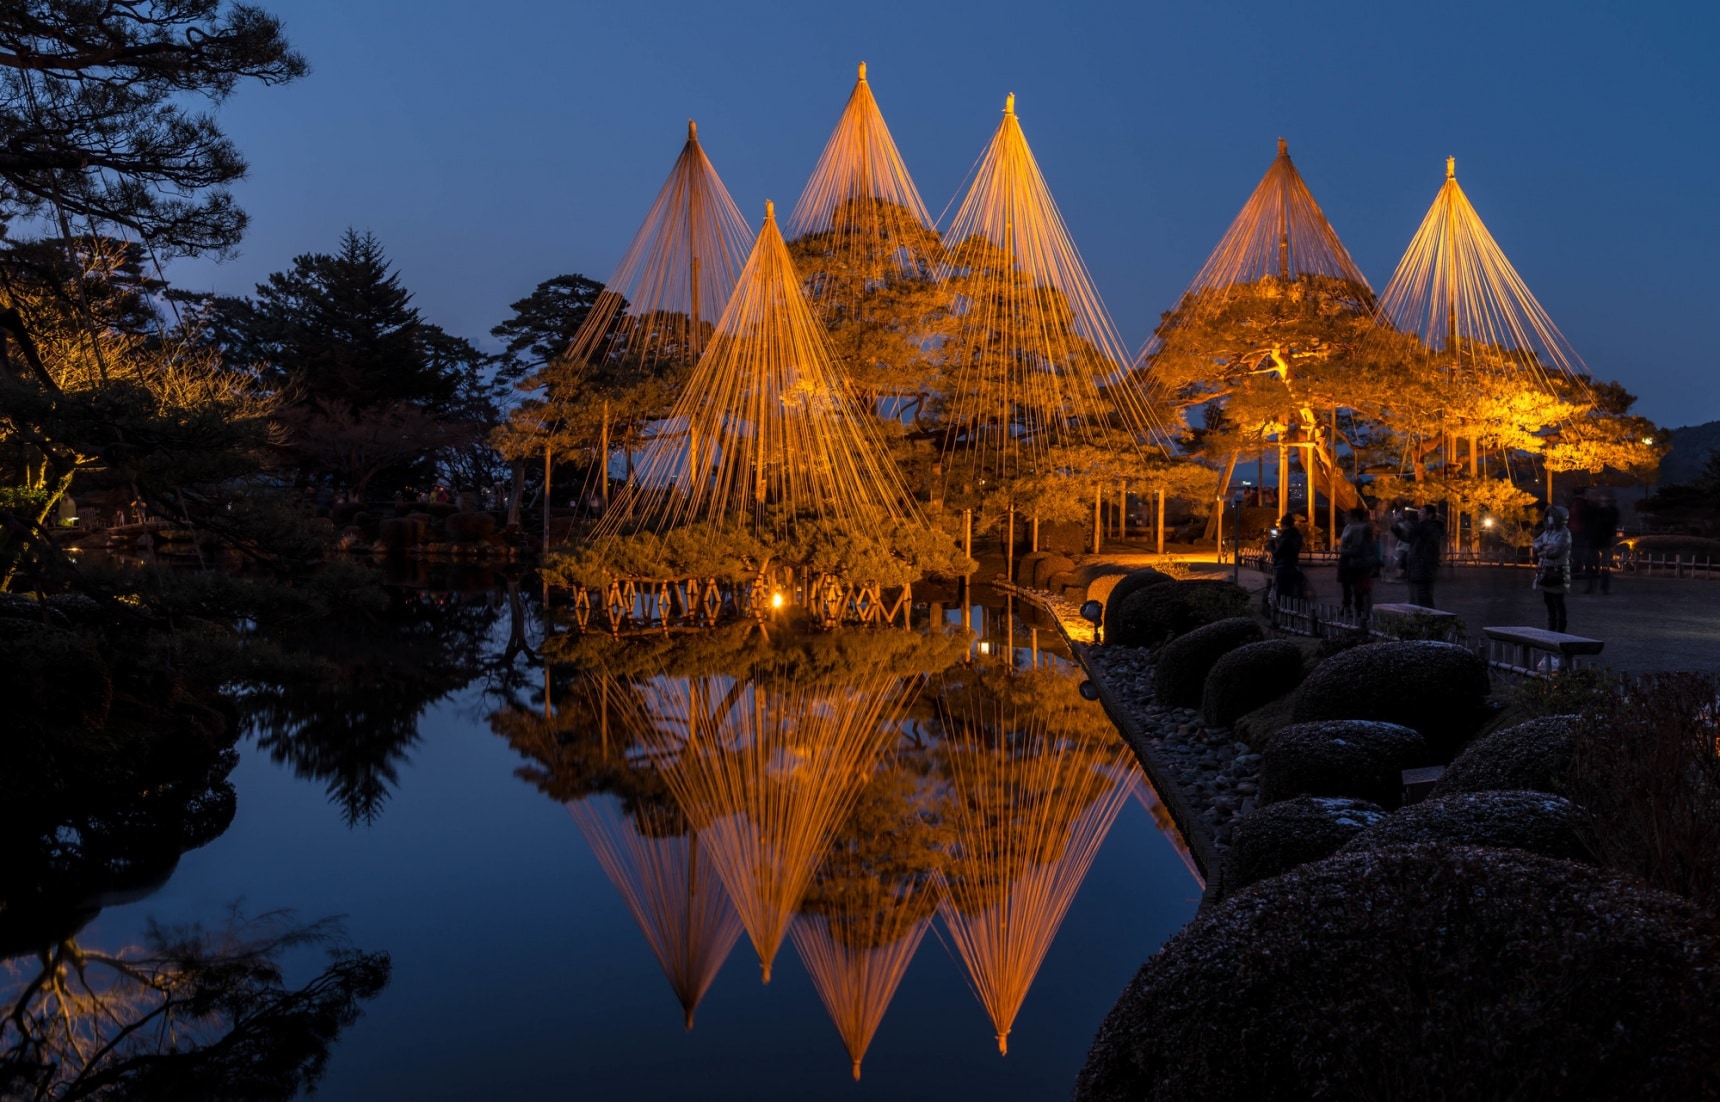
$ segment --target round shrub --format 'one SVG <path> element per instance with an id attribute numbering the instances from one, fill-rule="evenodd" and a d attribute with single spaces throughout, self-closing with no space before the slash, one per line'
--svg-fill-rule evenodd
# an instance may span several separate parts
<path id="1" fill-rule="evenodd" d="M 1154 689 L 1158 703 L 1181 707 L 1191 707 L 1199 704 L 1207 675 L 1215 663 L 1238 647 L 1262 640 L 1264 633 L 1257 621 L 1248 617 L 1232 617 L 1197 628 L 1172 640 L 1157 657 L 1154 669 Z"/>
<path id="2" fill-rule="evenodd" d="M 1131 572 L 1131 568 L 1112 564 L 1098 564 L 1088 563 L 1075 568 L 1072 585 L 1083 587 L 1080 600 L 1098 600 L 1103 604 L 1107 599 L 1113 587 Z"/>
<path id="3" fill-rule="evenodd" d="M 1573 760 L 1578 717 L 1573 715 L 1546 716 L 1492 732 L 1471 743 L 1447 768 L 1430 795 L 1437 797 L 1459 793 L 1504 790 L 1524 790 L 1565 795 L 1563 780 Z"/>
<path id="4" fill-rule="evenodd" d="M 1127 646 L 1157 645 L 1207 624 L 1244 614 L 1248 606 L 1248 593 L 1241 587 L 1224 580 L 1173 580 L 1138 590 L 1124 599 L 1114 623 L 1108 615 L 1105 622 L 1108 641 Z"/>
<path id="5" fill-rule="evenodd" d="M 1423 764 L 1428 750 L 1421 735 L 1412 728 L 1376 721 L 1348 720 L 1293 724 L 1274 733 L 1261 751 L 1260 797 L 1263 804 L 1300 796 L 1350 797 L 1368 800 L 1388 809 L 1401 805 L 1402 770 Z"/>
<path id="6" fill-rule="evenodd" d="M 1223 855 L 1220 888 L 1226 895 L 1304 864 L 1329 857 L 1357 835 L 1387 816 L 1385 809 L 1367 801 L 1337 797 L 1299 797 L 1261 807 L 1234 821 L 1232 841 Z"/>
<path id="7" fill-rule="evenodd" d="M 1102 623 L 1108 627 L 1120 618 L 1122 603 L 1139 591 L 1174 580 L 1171 576 L 1152 568 L 1142 568 L 1125 574 L 1113 583 L 1107 591 L 1096 598 L 1104 601 L 1104 617 Z"/>
<path id="8" fill-rule="evenodd" d="M 1205 722 L 1210 726 L 1230 726 L 1242 716 L 1286 695 L 1295 689 L 1304 675 L 1302 650 L 1290 640 L 1273 639 L 1244 644 L 1219 658 L 1208 673 L 1203 685 L 1201 705 Z"/>
<path id="9" fill-rule="evenodd" d="M 1015 575 L 1012 581 L 1017 585 L 1025 587 L 1033 586 L 1034 566 L 1052 553 L 1045 551 L 1030 552 L 1018 559 L 1015 564 Z"/>
<path id="10" fill-rule="evenodd" d="M 1352 719 L 1383 721 L 1413 727 L 1423 734 L 1437 759 L 1447 762 L 1486 719 L 1489 678 L 1485 661 L 1461 646 L 1434 640 L 1375 643 L 1338 653 L 1318 664 L 1298 688 L 1293 711 L 1296 721 Z"/>
<path id="11" fill-rule="evenodd" d="M 1052 575 L 1072 571 L 1076 565 L 1068 556 L 1053 552 L 1048 552 L 1033 565 L 1030 584 L 1035 588 L 1044 589 L 1048 588 Z"/>
<path id="12" fill-rule="evenodd" d="M 465 543 L 475 543 L 484 540 L 496 530 L 496 522 L 494 516 L 486 512 L 461 512 L 448 516 L 444 522 L 445 531 L 451 541 Z"/>
<path id="13" fill-rule="evenodd" d="M 1347 843 L 1346 853 L 1412 843 L 1437 843 L 1521 849 L 1552 857 L 1583 861 L 1591 860 L 1588 848 L 1581 841 L 1576 806 L 1561 797 L 1545 793 L 1522 791 L 1487 791 L 1432 798 L 1395 812 Z"/>
<path id="14" fill-rule="evenodd" d="M 1076 573 L 1069 571 L 1065 571 L 1050 576 L 1047 580 L 1044 587 L 1059 596 L 1079 602 L 1083 601 L 1085 596 L 1085 586 L 1076 581 Z"/>
<path id="15" fill-rule="evenodd" d="M 1464 1098 L 1596 1099 L 1712 1097 L 1720 1058 L 1720 943 L 1694 907 L 1677 898 L 1596 869 L 1521 852 L 1460 847 L 1417 846 L 1339 855 L 1267 880 L 1201 913 L 1142 967 L 1101 1026 L 1073 1093 L 1077 1102 L 1187 1102 L 1436 1096 L 1456 1085 Z"/>

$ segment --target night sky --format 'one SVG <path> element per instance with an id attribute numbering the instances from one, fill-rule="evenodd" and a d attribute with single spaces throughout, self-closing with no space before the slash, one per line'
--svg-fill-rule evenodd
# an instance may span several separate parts
<path id="1" fill-rule="evenodd" d="M 179 263 L 169 274 L 183 286 L 239 293 L 304 251 L 332 251 L 348 225 L 376 233 L 430 321 L 493 347 L 486 332 L 539 281 L 564 271 L 607 277 L 680 149 L 689 115 L 742 212 L 756 225 L 767 197 L 792 207 L 865 59 L 874 91 L 930 210 L 945 211 L 994 128 L 1006 93 L 1014 90 L 1026 134 L 1126 342 L 1137 347 L 1192 276 L 1270 162 L 1281 134 L 1318 200 L 1376 289 L 1383 286 L 1456 155 L 1460 182 L 1519 271 L 1598 377 L 1619 379 L 1641 396 L 1640 411 L 1668 426 L 1720 418 L 1710 320 L 1720 285 L 1720 103 L 1715 62 L 1720 16 L 1712 4 L 1116 4 L 571 4 L 546 0 L 265 0 L 313 66 L 309 78 L 281 90 L 247 86 L 221 109 L 224 124 L 253 164 L 237 193 L 254 222 L 236 259 Z"/>

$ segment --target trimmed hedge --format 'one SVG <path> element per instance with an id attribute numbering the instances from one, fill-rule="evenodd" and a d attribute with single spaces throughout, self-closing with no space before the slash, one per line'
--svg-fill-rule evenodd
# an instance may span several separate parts
<path id="1" fill-rule="evenodd" d="M 1158 703 L 1181 707 L 1192 707 L 1199 704 L 1208 673 L 1219 660 L 1240 646 L 1261 641 L 1265 635 L 1258 622 L 1248 616 L 1220 620 L 1195 629 L 1173 640 L 1158 654 L 1154 668 L 1154 690 Z"/>
<path id="2" fill-rule="evenodd" d="M 1133 569 L 1113 564 L 1085 564 L 1075 570 L 1072 585 L 1081 587 L 1080 600 L 1097 600 L 1105 604 L 1112 590 Z"/>
<path id="3" fill-rule="evenodd" d="M 1108 627 L 1121 617 L 1121 604 L 1136 592 L 1175 580 L 1171 576 L 1152 568 L 1143 568 L 1127 573 L 1113 583 L 1100 599 L 1104 600 L 1104 613 L 1102 623 Z"/>
<path id="4" fill-rule="evenodd" d="M 1263 805 L 1299 796 L 1348 797 L 1367 800 L 1391 810 L 1401 804 L 1403 769 L 1425 764 L 1428 749 L 1421 735 L 1412 728 L 1377 721 L 1347 720 L 1293 724 L 1274 733 L 1261 751 L 1260 798 Z"/>
<path id="5" fill-rule="evenodd" d="M 1304 864 L 1329 857 L 1355 837 L 1387 816 L 1387 812 L 1372 802 L 1340 797 L 1298 797 L 1259 808 L 1234 821 L 1232 841 L 1222 857 L 1221 892 L 1226 895 Z"/>
<path id="6" fill-rule="evenodd" d="M 1293 712 L 1296 722 L 1331 720 L 1374 720 L 1410 726 L 1421 732 L 1439 761 L 1449 761 L 1486 719 L 1490 685 L 1486 664 L 1481 658 L 1461 646 L 1437 641 L 1405 641 L 1370 644 L 1336 654 L 1316 666 L 1297 691 Z"/>
<path id="7" fill-rule="evenodd" d="M 1040 589 L 1048 589 L 1051 577 L 1056 574 L 1070 572 L 1076 565 L 1070 557 L 1054 552 L 1046 554 L 1034 564 L 1031 575 L 1031 586 Z"/>
<path id="8" fill-rule="evenodd" d="M 1051 552 L 1045 551 L 1030 552 L 1016 560 L 1015 567 L 1015 576 L 1011 580 L 1014 584 L 1024 587 L 1032 587 L 1034 583 L 1034 573 L 1036 564 L 1051 556 Z"/>
<path id="9" fill-rule="evenodd" d="M 1523 790 L 1567 795 L 1563 779 L 1573 762 L 1579 717 L 1572 715 L 1546 716 L 1492 732 L 1473 742 L 1449 765 L 1430 795 L 1437 797 L 1461 793 L 1502 790 Z"/>
<path id="10" fill-rule="evenodd" d="M 1715 1097 L 1720 1061 L 1720 941 L 1697 909 L 1681 899 L 1592 868 L 1517 851 L 1426 845 L 1342 854 L 1262 882 L 1199 914 L 1142 967 L 1101 1026 L 1073 1092 L 1077 1102 L 1185 1102 L 1418 1097 L 1595 1099 Z"/>
<path id="11" fill-rule="evenodd" d="M 1422 842 L 1520 849 L 1567 860 L 1592 861 L 1591 853 L 1581 840 L 1577 807 L 1567 800 L 1552 794 L 1524 791 L 1487 791 L 1432 798 L 1400 810 L 1367 829 L 1345 845 L 1345 853 Z"/>
<path id="12" fill-rule="evenodd" d="M 1124 599 L 1115 620 L 1106 619 L 1106 642 L 1127 646 L 1155 646 L 1207 624 L 1244 614 L 1249 604 L 1247 591 L 1231 582 L 1216 580 L 1172 580 L 1138 590 Z"/>
<path id="13" fill-rule="evenodd" d="M 1241 646 L 1222 656 L 1210 669 L 1203 684 L 1201 705 L 1205 722 L 1210 726 L 1231 726 L 1243 716 L 1293 691 L 1303 679 L 1304 663 L 1301 648 L 1289 640 L 1272 639 Z"/>

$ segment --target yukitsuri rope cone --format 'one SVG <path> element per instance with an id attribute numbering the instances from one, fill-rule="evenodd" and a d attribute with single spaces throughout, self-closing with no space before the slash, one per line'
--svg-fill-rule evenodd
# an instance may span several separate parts
<path id="1" fill-rule="evenodd" d="M 832 280 L 827 288 L 815 280 L 807 288 L 813 311 L 828 325 L 836 318 L 861 312 L 864 304 L 854 295 L 869 282 L 899 276 L 930 277 L 937 257 L 924 255 L 923 240 L 935 241 L 930 217 L 886 125 L 867 79 L 865 63 L 860 64 L 857 82 L 807 184 L 788 221 L 788 236 L 799 245 L 813 246 L 852 279 Z"/>
<path id="2" fill-rule="evenodd" d="M 671 793 L 698 833 L 756 949 L 767 984 L 774 959 L 826 850 L 894 732 L 908 693 L 900 679 L 874 674 L 849 688 L 774 687 L 722 677 L 654 678 L 642 687 L 650 725 L 644 740 Z"/>
<path id="3" fill-rule="evenodd" d="M 1079 887 L 1135 783 L 1138 768 L 1128 746 L 1113 733 L 1072 713 L 1048 719 L 999 700 L 975 704 L 967 714 L 946 713 L 944 720 L 951 786 L 950 815 L 956 838 L 949 876 L 941 876 L 940 916 L 968 972 L 971 985 L 993 1022 L 1000 1053 L 1006 1054 L 1012 1024 Z"/>
<path id="4" fill-rule="evenodd" d="M 1460 369 L 1512 368 L 1530 371 L 1549 393 L 1560 389 L 1557 383 L 1573 383 L 1585 394 L 1589 372 L 1580 357 L 1545 312 L 1493 238 L 1456 179 L 1455 158 L 1447 158 L 1445 181 L 1378 302 L 1377 317 L 1399 331 L 1416 335 L 1437 357 Z"/>
<path id="5" fill-rule="evenodd" d="M 1242 304 L 1259 302 L 1258 317 L 1270 317 L 1275 304 L 1286 300 L 1331 302 L 1344 312 L 1364 320 L 1374 308 L 1373 290 L 1321 209 L 1290 156 L 1286 139 L 1278 138 L 1277 155 L 1178 302 L 1141 351 L 1139 362 L 1155 382 L 1173 390 L 1178 383 L 1167 380 L 1162 354 L 1176 345 L 1178 330 L 1185 336 Z M 1279 490 L 1282 500 L 1288 491 L 1288 446 L 1300 452 L 1309 473 L 1309 485 L 1316 485 L 1346 511 L 1362 502 L 1358 492 L 1337 467 L 1332 432 L 1315 411 L 1294 400 L 1284 409 L 1274 411 L 1260 426 L 1259 446 L 1279 448 Z M 1271 356 L 1236 359 L 1216 374 L 1226 381 L 1276 370 L 1287 385 L 1295 351 L 1276 347 L 1279 334 L 1268 331 L 1234 339 L 1257 339 L 1267 342 Z M 1218 493 L 1222 497 L 1237 459 L 1233 451 L 1220 478 Z M 1201 356 L 1204 372 L 1213 373 L 1216 356 Z M 1216 515 L 1207 528 L 1210 537 L 1217 525 Z M 1225 384 L 1214 378 L 1213 389 L 1223 389 Z"/>
<path id="6" fill-rule="evenodd" d="M 646 364 L 693 364 L 707 342 L 712 319 L 730 296 L 746 255 L 750 230 L 699 143 L 695 123 L 689 119 L 687 140 L 667 179 L 620 262 L 570 344 L 565 357 L 574 364 L 592 364 L 611 358 L 624 358 Z"/>
<path id="7" fill-rule="evenodd" d="M 611 797 L 592 797 L 566 804 L 568 812 L 641 929 L 683 1009 L 685 1028 L 692 1030 L 696 1009 L 742 932 L 742 924 L 708 858 L 701 853 L 701 839 L 680 816 L 660 808 L 643 808 L 632 817 Z"/>
<path id="8" fill-rule="evenodd" d="M 789 931 L 794 945 L 839 1033 L 850 1058 L 853 1078 L 860 1079 L 862 1061 L 880 1022 L 930 924 L 932 901 L 925 888 L 906 881 L 899 883 L 875 882 L 866 897 L 850 901 L 845 914 L 800 914 Z"/>
<path id="9" fill-rule="evenodd" d="M 1247 286 L 1269 277 L 1284 281 L 1323 276 L 1351 286 L 1358 310 L 1372 309 L 1373 297 L 1370 285 L 1332 227 L 1290 157 L 1286 140 L 1278 139 L 1278 154 L 1183 295 L 1184 306 L 1197 297 L 1220 303 Z M 1160 338 L 1156 333 L 1142 353 L 1149 358 Z"/>
<path id="10" fill-rule="evenodd" d="M 1064 223 L 1023 132 L 1010 94 L 1000 123 L 978 164 L 969 190 L 944 235 L 947 251 L 943 276 L 958 297 L 953 334 L 944 346 L 948 422 L 954 427 L 951 441 L 1002 480 L 1039 472 L 1056 449 L 1085 445 L 1138 447 L 1153 439 L 1159 428 L 1130 368 L 1131 360 Z"/>
<path id="11" fill-rule="evenodd" d="M 773 204 L 767 203 L 764 223 L 716 329 L 667 421 L 685 427 L 684 434 L 668 429 L 653 440 L 641 461 L 638 477 L 599 526 L 600 537 L 629 529 L 661 531 L 697 523 L 738 523 L 762 535 L 782 535 L 801 517 L 853 528 L 880 528 L 918 519 L 918 512 L 876 435 L 870 415 L 858 406 L 832 361 L 822 327 L 811 312 L 777 224 Z"/>

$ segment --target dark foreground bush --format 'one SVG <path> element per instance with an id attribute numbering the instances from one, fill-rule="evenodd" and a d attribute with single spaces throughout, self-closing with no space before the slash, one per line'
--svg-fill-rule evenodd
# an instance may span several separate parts
<path id="1" fill-rule="evenodd" d="M 1422 733 L 1437 759 L 1447 762 L 1488 717 L 1489 678 L 1484 660 L 1461 646 L 1435 641 L 1383 642 L 1348 650 L 1320 662 L 1299 687 L 1293 713 L 1297 721 L 1353 719 L 1382 721 L 1411 726 Z"/>
<path id="2" fill-rule="evenodd" d="M 1104 615 L 1102 623 L 1108 628 L 1120 618 L 1122 604 L 1132 595 L 1142 590 L 1175 580 L 1169 575 L 1151 568 L 1144 568 L 1127 573 L 1113 583 L 1100 599 L 1104 600 Z"/>
<path id="3" fill-rule="evenodd" d="M 1199 627 L 1171 641 L 1157 657 L 1154 669 L 1155 696 L 1159 703 L 1179 707 L 1191 707 L 1199 704 L 1208 673 L 1219 660 L 1238 647 L 1262 640 L 1264 633 L 1258 622 L 1250 617 L 1232 617 Z"/>
<path id="4" fill-rule="evenodd" d="M 1714 1097 L 1720 1085 L 1720 946 L 1693 906 L 1600 870 L 1516 851 L 1417 845 L 1334 857 L 1259 884 L 1199 915 L 1145 964 L 1104 1021 L 1075 1087 L 1077 1102 L 1427 1098 L 1617 1099 Z"/>
<path id="5" fill-rule="evenodd" d="M 462 512 L 449 515 L 444 522 L 444 528 L 449 540 L 456 542 L 471 543 L 482 541 L 494 533 L 496 529 L 495 517 L 487 512 Z"/>
<path id="6" fill-rule="evenodd" d="M 1593 861 L 1589 849 L 1580 838 L 1579 810 L 1565 798 L 1546 793 L 1523 791 L 1487 791 L 1432 798 L 1393 813 L 1348 842 L 1343 851 L 1350 852 L 1416 843 L 1441 843 L 1526 850 L 1546 856 L 1579 861 Z"/>
<path id="7" fill-rule="evenodd" d="M 1473 742 L 1449 765 L 1431 793 L 1435 798 L 1459 793 L 1504 790 L 1523 790 L 1566 795 L 1565 779 L 1570 769 L 1575 744 L 1573 738 L 1579 721 L 1577 716 L 1550 716 L 1532 720 L 1489 733 Z"/>
<path id="8" fill-rule="evenodd" d="M 0 616 L 0 713 L 5 716 L 0 722 L 22 737 L 37 737 L 42 729 L 72 732 L 99 729 L 106 721 L 113 691 L 107 665 L 93 641 L 79 632 L 21 619 Z"/>
<path id="9" fill-rule="evenodd" d="M 1423 737 L 1413 729 L 1399 725 L 1373 721 L 1351 720 L 1293 724 L 1273 733 L 1262 750 L 1260 779 L 1262 804 L 1300 796 L 1350 797 L 1369 801 L 1389 809 L 1401 805 L 1402 770 L 1424 764 L 1427 752 Z"/>
<path id="10" fill-rule="evenodd" d="M 1112 590 L 1122 579 L 1132 572 L 1130 568 L 1111 564 L 1086 564 L 1075 568 L 1071 585 L 1081 588 L 1082 592 L 1078 598 L 1082 600 L 1099 600 L 1103 606 Z"/>
<path id="11" fill-rule="evenodd" d="M 1300 797 L 1261 807 L 1235 821 L 1231 844 L 1223 855 L 1220 889 L 1227 896 L 1257 882 L 1281 874 L 1303 864 L 1329 857 L 1354 837 L 1388 816 L 1383 808 L 1363 800 L 1328 797 Z"/>
<path id="12" fill-rule="evenodd" d="M 1124 599 L 1115 620 L 1106 619 L 1106 641 L 1127 646 L 1155 646 L 1207 624 L 1244 614 L 1248 606 L 1248 593 L 1241 587 L 1225 580 L 1171 580 L 1134 592 Z"/>
<path id="13" fill-rule="evenodd" d="M 1289 640 L 1276 639 L 1249 643 L 1225 654 L 1210 668 L 1203 685 L 1201 703 L 1204 721 L 1210 726 L 1231 726 L 1242 716 L 1293 691 L 1303 678 L 1303 659 L 1301 649 Z"/>

